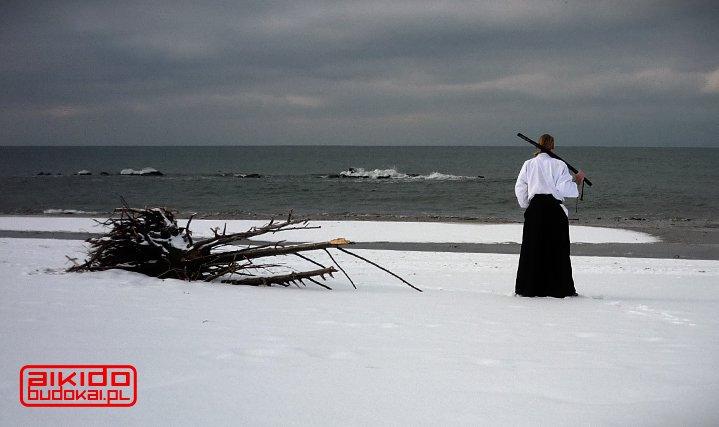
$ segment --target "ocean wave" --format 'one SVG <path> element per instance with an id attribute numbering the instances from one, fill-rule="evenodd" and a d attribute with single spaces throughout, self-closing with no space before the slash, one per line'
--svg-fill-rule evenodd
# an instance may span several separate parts
<path id="1" fill-rule="evenodd" d="M 120 175 L 127 175 L 150 176 L 162 176 L 163 173 L 153 168 L 149 167 L 146 167 L 140 170 L 136 170 L 129 168 L 123 169 L 120 171 Z"/>
<path id="2" fill-rule="evenodd" d="M 483 176 L 462 176 L 442 173 L 436 171 L 426 175 L 400 172 L 393 168 L 387 169 L 379 169 L 367 170 L 363 168 L 350 168 L 347 170 L 343 171 L 336 175 L 329 175 L 326 177 L 366 179 L 390 179 L 413 180 L 451 180 L 455 181 L 462 180 L 474 180 L 483 178 Z"/>
<path id="3" fill-rule="evenodd" d="M 93 214 L 98 213 L 96 212 L 87 211 L 72 209 L 45 209 L 44 211 L 43 209 L 43 214 L 72 214 L 76 215 Z"/>

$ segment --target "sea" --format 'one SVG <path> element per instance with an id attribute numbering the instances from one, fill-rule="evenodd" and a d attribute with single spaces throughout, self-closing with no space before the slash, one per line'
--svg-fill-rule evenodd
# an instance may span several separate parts
<path id="1" fill-rule="evenodd" d="M 523 213 L 514 197 L 514 183 L 522 162 L 532 156 L 534 147 L 519 145 L 510 147 L 454 146 L 338 146 L 80 147 L 0 147 L 0 215 L 55 215 L 59 214 L 104 215 L 121 205 L 123 198 L 130 206 L 161 206 L 173 209 L 185 216 L 196 212 L 200 217 L 255 218 L 283 217 L 291 210 L 297 215 L 317 219 L 425 220 L 501 222 L 521 221 Z M 680 221 L 713 222 L 719 209 L 719 188 L 718 184 L 719 148 L 560 147 L 556 152 L 577 168 L 585 170 L 593 185 L 584 187 L 583 201 L 567 200 L 570 217 L 588 222 L 635 221 Z M 121 175 L 123 169 L 138 170 L 154 167 L 162 176 Z"/>

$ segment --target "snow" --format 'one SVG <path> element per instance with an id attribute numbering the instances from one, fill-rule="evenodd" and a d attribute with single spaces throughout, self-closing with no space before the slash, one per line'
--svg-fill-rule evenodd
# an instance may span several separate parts
<path id="1" fill-rule="evenodd" d="M 289 241 L 312 241 L 327 240 L 341 236 L 356 242 L 462 243 L 521 243 L 522 231 L 522 224 L 484 224 L 372 221 L 311 221 L 310 226 L 320 226 L 322 229 L 286 231 L 275 235 L 281 239 Z M 0 217 L 0 230 L 25 231 L 102 232 L 102 228 L 91 218 L 15 217 Z M 654 243 L 660 239 L 645 233 L 619 229 L 583 226 L 570 226 L 570 240 L 575 243 Z M 244 231 L 253 226 L 260 226 L 266 224 L 267 220 L 204 220 L 194 219 L 191 226 L 195 237 L 208 237 L 212 235 L 209 229 L 218 227 L 222 230 L 227 223 L 227 232 Z M 182 226 L 186 225 L 186 220 L 178 220 L 178 224 Z"/>
<path id="2" fill-rule="evenodd" d="M 329 283 L 333 292 L 317 288 L 260 288 L 161 280 L 121 271 L 78 274 L 63 273 L 67 255 L 83 257 L 83 244 L 77 240 L 0 239 L 0 412 L 4 425 L 48 424 L 309 425 L 445 424 L 500 425 L 717 425 L 716 402 L 719 392 L 719 340 L 719 261 L 661 259 L 573 257 L 574 275 L 581 297 L 562 299 L 526 299 L 512 296 L 517 255 L 356 250 L 358 254 L 379 262 L 426 290 L 420 294 L 373 267 L 339 252 L 335 255 L 360 287 L 355 292 L 340 274 Z M 138 367 L 138 403 L 130 409 L 24 408 L 17 402 L 19 367 L 32 363 L 130 363 Z M 281 258 L 294 265 L 303 260 Z"/>
<path id="3" fill-rule="evenodd" d="M 170 245 L 175 248 L 182 249 L 186 249 L 188 245 L 188 242 L 184 239 L 182 235 L 178 235 L 176 236 L 171 236 L 169 240 Z"/>

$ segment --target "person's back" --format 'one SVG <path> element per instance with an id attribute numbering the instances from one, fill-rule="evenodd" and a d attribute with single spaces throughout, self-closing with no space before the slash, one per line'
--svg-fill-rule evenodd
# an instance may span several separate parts
<path id="1" fill-rule="evenodd" d="M 565 197 L 575 197 L 579 195 L 577 185 L 573 180 L 566 164 L 560 160 L 552 158 L 548 154 L 541 152 L 531 159 L 524 162 L 515 185 L 515 193 L 520 206 L 525 208 L 522 244 L 515 286 L 515 294 L 525 296 L 545 296 L 562 297 L 576 295 L 569 255 L 569 239 L 568 212 L 562 203 Z M 540 139 L 539 145 L 550 151 L 554 148 L 554 138 L 545 133 Z M 577 178 L 581 181 L 583 172 Z"/>
<path id="2" fill-rule="evenodd" d="M 537 194 L 550 194 L 559 201 L 563 203 L 565 197 L 578 197 L 578 192 L 577 185 L 573 181 L 566 164 L 560 160 L 551 157 L 545 153 L 540 153 L 535 157 L 525 162 L 522 167 L 515 186 L 515 194 L 521 207 L 528 208 L 531 199 Z M 562 205 L 566 215 L 567 209 Z"/>

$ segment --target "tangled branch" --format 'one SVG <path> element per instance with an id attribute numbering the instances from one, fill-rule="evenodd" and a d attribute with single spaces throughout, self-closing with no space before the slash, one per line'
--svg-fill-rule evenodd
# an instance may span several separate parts
<path id="1" fill-rule="evenodd" d="M 221 233 L 219 228 L 213 229 L 213 237 L 195 241 L 189 227 L 193 217 L 189 218 L 185 227 L 179 227 L 172 211 L 165 208 L 131 208 L 123 201 L 123 207 L 115 209 L 115 216 L 99 222 L 111 229 L 105 236 L 87 239 L 90 246 L 88 258 L 81 264 L 76 263 L 67 270 L 73 272 L 121 269 L 161 278 L 172 278 L 191 281 L 217 281 L 233 285 L 270 286 L 274 284 L 285 286 L 305 284 L 305 280 L 327 289 L 332 289 L 322 282 L 340 270 L 356 290 L 355 284 L 345 270 L 330 253 L 328 249 L 337 249 L 364 261 L 398 278 L 404 283 L 421 292 L 421 290 L 385 268 L 344 248 L 353 243 L 343 238 L 322 242 L 285 245 L 282 241 L 268 244 L 245 243 L 241 248 L 235 244 L 253 237 L 292 230 L 315 229 L 319 227 L 309 225 L 307 220 L 292 218 L 292 211 L 284 221 L 273 220 L 260 227 L 252 227 L 244 232 L 228 233 L 225 226 Z M 320 269 L 283 273 L 273 273 L 270 269 L 284 266 L 280 264 L 257 263 L 255 261 L 282 255 L 295 255 L 315 265 Z M 304 254 L 312 251 L 326 251 L 335 266 L 325 266 Z M 270 275 L 259 275 L 258 271 L 269 271 Z"/>

